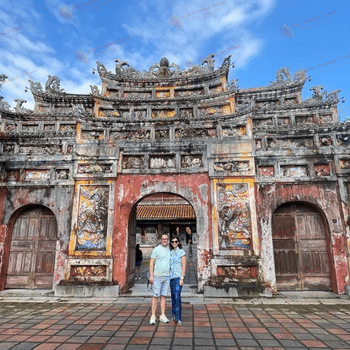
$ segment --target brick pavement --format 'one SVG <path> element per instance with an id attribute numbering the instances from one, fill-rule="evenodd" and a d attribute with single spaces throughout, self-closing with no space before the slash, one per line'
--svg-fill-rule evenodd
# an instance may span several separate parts
<path id="1" fill-rule="evenodd" d="M 310 300 L 290 301 L 273 299 L 267 302 L 257 300 L 215 301 L 195 303 L 187 303 L 183 305 L 183 326 L 178 326 L 174 322 L 149 326 L 150 306 L 148 302 L 135 303 L 133 298 L 125 298 L 112 302 L 62 302 L 49 298 L 40 302 L 33 300 L 21 301 L 19 297 L 16 301 L 0 301 L 0 350 L 11 349 L 59 349 L 63 350 L 78 349 L 88 350 L 113 349 L 141 350 L 164 349 L 179 350 L 196 349 L 200 350 L 211 349 L 294 349 L 350 349 L 350 299 L 333 299 L 321 301 Z"/>

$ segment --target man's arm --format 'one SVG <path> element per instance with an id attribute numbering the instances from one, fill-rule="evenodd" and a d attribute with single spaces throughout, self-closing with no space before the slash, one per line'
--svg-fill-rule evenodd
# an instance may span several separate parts
<path id="1" fill-rule="evenodd" d="M 154 281 L 154 275 L 153 277 L 154 269 L 154 265 L 155 259 L 151 258 L 150 260 L 149 267 L 149 271 L 150 277 L 149 279 L 150 283 L 153 283 Z"/>

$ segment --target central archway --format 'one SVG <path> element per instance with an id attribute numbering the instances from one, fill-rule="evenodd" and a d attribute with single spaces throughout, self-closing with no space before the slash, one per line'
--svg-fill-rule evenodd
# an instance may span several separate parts
<path id="1" fill-rule="evenodd" d="M 159 244 L 161 233 L 167 233 L 170 237 L 173 235 L 178 235 L 188 258 L 187 270 L 185 279 L 185 283 L 192 285 L 197 285 L 197 225 L 195 212 L 191 204 L 185 199 L 178 195 L 170 193 L 158 193 L 146 196 L 140 199 L 133 208 L 130 214 L 129 230 L 128 281 L 129 288 L 136 283 L 146 283 L 146 275 L 148 271 L 149 259 L 152 251 L 155 246 Z M 141 280 L 135 280 L 135 245 L 139 243 L 144 256 L 144 260 L 141 269 Z"/>

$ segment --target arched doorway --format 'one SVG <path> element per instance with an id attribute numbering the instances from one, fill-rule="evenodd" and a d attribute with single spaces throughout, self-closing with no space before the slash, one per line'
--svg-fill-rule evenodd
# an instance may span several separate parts
<path id="1" fill-rule="evenodd" d="M 133 286 L 135 282 L 135 246 L 139 243 L 144 256 L 143 268 L 141 270 L 141 280 L 136 280 L 136 283 L 145 283 L 149 260 L 152 251 L 155 246 L 159 244 L 161 234 L 166 232 L 169 236 L 178 235 L 188 258 L 187 269 L 185 280 L 188 284 L 197 285 L 197 242 L 196 217 L 194 209 L 189 202 L 180 196 L 169 193 L 157 193 L 143 198 L 135 205 L 130 215 L 129 232 L 129 241 L 128 282 L 129 288 Z"/>
<path id="2" fill-rule="evenodd" d="M 16 219 L 12 231 L 8 268 L 5 288 L 25 288 L 32 289 L 47 288 L 52 289 L 53 281 L 57 235 L 57 224 L 54 214 L 47 208 L 39 206 L 23 210 Z"/>
<path id="3" fill-rule="evenodd" d="M 310 205 L 303 203 L 291 202 L 293 203 L 287 203 L 277 208 L 273 215 L 272 231 L 277 289 L 282 290 L 331 290 L 331 280 L 327 238 L 328 234 L 328 230 L 325 220 L 317 209 Z"/>

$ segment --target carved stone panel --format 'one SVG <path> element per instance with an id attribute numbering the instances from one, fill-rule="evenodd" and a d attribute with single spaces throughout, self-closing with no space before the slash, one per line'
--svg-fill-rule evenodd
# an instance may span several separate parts
<path id="1" fill-rule="evenodd" d="M 50 170 L 26 170 L 25 173 L 25 180 L 28 181 L 48 181 L 50 178 Z"/>
<path id="2" fill-rule="evenodd" d="M 290 124 L 290 118 L 288 117 L 280 117 L 282 118 L 277 118 L 277 125 L 286 125 Z"/>
<path id="3" fill-rule="evenodd" d="M 58 180 L 65 180 L 69 179 L 69 169 L 56 169 L 55 174 L 55 179 Z"/>
<path id="4" fill-rule="evenodd" d="M 140 99 L 151 98 L 152 95 L 151 92 L 139 91 L 141 92 L 135 91 L 124 91 L 122 94 L 122 98 L 135 98 Z"/>
<path id="5" fill-rule="evenodd" d="M 9 182 L 15 182 L 20 181 L 20 171 L 18 170 L 11 170 L 13 171 L 8 171 L 6 174 L 6 181 Z"/>
<path id="6" fill-rule="evenodd" d="M 214 128 L 209 129 L 201 128 L 185 128 L 181 129 L 176 129 L 175 134 L 175 138 L 193 138 L 204 137 L 206 138 L 217 137 L 217 130 Z"/>
<path id="7" fill-rule="evenodd" d="M 258 176 L 265 177 L 273 177 L 274 175 L 274 166 L 259 166 L 258 169 Z"/>
<path id="8" fill-rule="evenodd" d="M 76 125 L 74 124 L 61 124 L 60 127 L 60 131 L 75 131 L 76 129 Z"/>
<path id="9" fill-rule="evenodd" d="M 184 168 L 198 168 L 203 166 L 202 155 L 182 155 L 181 158 L 181 167 Z"/>
<path id="10" fill-rule="evenodd" d="M 274 125 L 273 124 L 272 118 L 268 118 L 266 119 L 254 119 L 253 121 L 253 125 L 257 127 L 260 126 Z"/>
<path id="11" fill-rule="evenodd" d="M 89 185 L 79 187 L 79 201 L 77 222 L 76 245 L 76 250 L 94 250 L 106 250 L 107 219 L 108 215 L 108 203 L 109 197 L 108 186 L 87 186 Z"/>
<path id="12" fill-rule="evenodd" d="M 17 127 L 17 124 L 6 124 L 5 126 L 5 130 L 10 132 L 12 131 L 16 131 Z"/>
<path id="13" fill-rule="evenodd" d="M 165 139 L 169 139 L 170 136 L 168 128 L 167 130 L 155 130 L 155 138 L 156 140 Z"/>
<path id="14" fill-rule="evenodd" d="M 19 151 L 19 153 L 32 154 L 47 154 L 51 155 L 53 154 L 62 153 L 62 146 L 56 145 L 51 145 L 49 146 L 44 147 L 34 146 L 20 146 Z"/>
<path id="15" fill-rule="evenodd" d="M 103 140 L 104 136 L 104 132 L 101 130 L 95 130 L 97 131 L 89 130 L 90 131 L 84 130 L 86 131 L 82 131 L 82 139 L 87 140 L 98 141 Z"/>
<path id="16" fill-rule="evenodd" d="M 185 108 L 181 109 L 180 110 L 180 117 L 183 118 L 193 118 L 193 110 L 194 109 L 190 108 L 183 109 Z"/>
<path id="17" fill-rule="evenodd" d="M 227 114 L 231 113 L 230 104 L 226 104 L 228 105 L 219 106 L 201 107 L 199 108 L 199 112 L 200 116 L 204 117 L 208 115 L 221 114 Z"/>
<path id="18" fill-rule="evenodd" d="M 144 166 L 144 157 L 142 156 L 124 156 L 123 159 L 122 168 L 125 169 L 142 169 Z"/>
<path id="19" fill-rule="evenodd" d="M 171 109 L 161 110 L 157 110 L 153 109 L 151 115 L 152 118 L 171 118 L 175 117 L 175 110 Z"/>
<path id="20" fill-rule="evenodd" d="M 286 106 L 287 105 L 292 105 L 297 104 L 297 100 L 294 98 L 286 98 L 284 102 Z"/>
<path id="21" fill-rule="evenodd" d="M 147 117 L 147 110 L 145 109 L 139 110 L 135 109 L 133 113 L 133 118 L 138 120 L 139 119 L 146 119 Z"/>
<path id="22" fill-rule="evenodd" d="M 250 167 L 250 163 L 248 160 L 244 161 L 229 159 L 231 160 L 223 161 L 215 161 L 213 165 L 214 171 L 219 172 L 229 172 L 231 176 L 232 175 L 245 175 L 250 173 L 251 171 Z"/>
<path id="23" fill-rule="evenodd" d="M 56 125 L 54 124 L 45 124 L 44 127 L 44 131 L 55 131 L 56 129 Z"/>
<path id="24" fill-rule="evenodd" d="M 336 137 L 338 147 L 339 146 L 345 146 L 349 145 L 350 139 L 350 135 L 348 134 L 338 134 Z"/>
<path id="25" fill-rule="evenodd" d="M 247 266 L 217 266 L 217 274 L 219 277 L 223 277 L 227 279 L 227 282 L 234 279 L 245 278 L 255 278 L 257 275 L 256 267 L 254 265 L 253 267 Z"/>
<path id="26" fill-rule="evenodd" d="M 79 164 L 78 167 L 78 171 L 77 169 L 78 174 L 96 174 L 111 173 L 112 171 L 112 164 Z"/>
<path id="27" fill-rule="evenodd" d="M 3 149 L 3 153 L 14 153 L 15 148 L 15 144 L 4 144 Z"/>
<path id="28" fill-rule="evenodd" d="M 306 138 L 277 139 L 268 138 L 267 140 L 267 144 L 269 148 L 291 148 L 308 147 L 312 147 L 314 146 L 314 142 L 313 138 L 309 137 L 304 137 Z"/>
<path id="29" fill-rule="evenodd" d="M 252 235 L 251 226 L 251 219 L 249 203 L 249 188 L 247 183 L 240 183 L 238 184 L 222 184 L 218 185 L 217 190 L 218 220 L 219 244 L 220 249 L 251 249 L 251 239 Z"/>
<path id="30" fill-rule="evenodd" d="M 316 177 L 330 176 L 330 164 L 314 164 L 314 168 Z"/>
<path id="31" fill-rule="evenodd" d="M 281 171 L 281 175 L 284 177 L 291 177 L 296 178 L 307 177 L 308 175 L 307 166 L 305 165 L 281 165 L 280 167 Z"/>
<path id="32" fill-rule="evenodd" d="M 333 143 L 331 137 L 327 135 L 322 135 L 324 136 L 319 136 L 319 145 L 322 146 L 331 146 Z"/>
<path id="33" fill-rule="evenodd" d="M 223 126 L 222 129 L 222 133 L 223 137 L 229 137 L 242 136 L 247 134 L 246 127 L 245 125 L 241 126 L 231 127 Z"/>
<path id="34" fill-rule="evenodd" d="M 111 131 L 110 136 L 115 140 L 139 140 L 150 139 L 150 130 L 144 129 L 140 129 L 140 130 L 118 131 Z"/>
<path id="35" fill-rule="evenodd" d="M 341 168 L 344 169 L 350 169 L 350 159 L 341 159 L 339 160 Z"/>
<path id="36" fill-rule="evenodd" d="M 255 143 L 256 147 L 257 150 L 262 148 L 262 140 L 260 139 L 255 139 Z"/>
<path id="37" fill-rule="evenodd" d="M 28 124 L 23 124 L 21 130 L 21 131 L 30 132 L 37 132 L 38 130 L 38 125 Z"/>
<path id="38" fill-rule="evenodd" d="M 307 116 L 295 116 L 295 120 L 296 124 L 303 124 L 305 123 L 310 124 L 314 123 L 314 117 L 311 115 Z"/>
<path id="39" fill-rule="evenodd" d="M 106 277 L 107 266 L 105 265 L 99 265 L 101 266 L 95 265 L 71 265 L 71 267 L 70 276 L 74 278 L 75 277 L 92 277 L 90 276 Z"/>
<path id="40" fill-rule="evenodd" d="M 166 156 L 162 155 L 152 155 L 154 156 L 150 156 L 150 168 L 155 169 L 174 168 L 175 168 L 175 156 L 173 155 Z"/>
<path id="41" fill-rule="evenodd" d="M 184 90 L 178 89 L 180 90 L 175 90 L 174 95 L 175 97 L 179 97 L 194 96 L 202 95 L 204 94 L 204 90 L 202 89 L 196 89 Z"/>
<path id="42" fill-rule="evenodd" d="M 169 98 L 170 96 L 170 90 L 159 90 L 161 91 L 156 91 L 155 95 L 157 99 L 158 98 Z"/>

